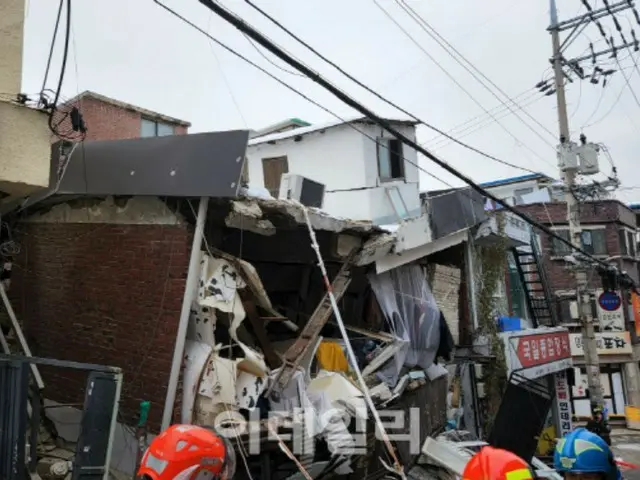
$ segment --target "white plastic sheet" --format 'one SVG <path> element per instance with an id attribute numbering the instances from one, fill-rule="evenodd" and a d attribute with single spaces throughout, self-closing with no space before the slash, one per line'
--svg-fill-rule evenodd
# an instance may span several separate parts
<path id="1" fill-rule="evenodd" d="M 440 312 L 421 268 L 417 265 L 405 265 L 380 274 L 370 274 L 369 280 L 376 297 L 390 327 L 391 333 L 405 343 L 393 359 L 378 371 L 377 377 L 392 387 L 396 385 L 402 366 L 427 368 L 434 362 L 440 339 L 439 319 Z"/>

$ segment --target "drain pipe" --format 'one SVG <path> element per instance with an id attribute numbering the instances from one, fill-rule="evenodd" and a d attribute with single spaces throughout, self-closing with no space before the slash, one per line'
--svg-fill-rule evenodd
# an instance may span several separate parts
<path id="1" fill-rule="evenodd" d="M 197 289 L 200 270 L 201 249 L 205 223 L 207 214 L 209 197 L 201 197 L 200 199 L 194 235 L 191 249 L 190 260 L 182 306 L 169 380 L 163 413 L 161 429 L 164 430 L 170 426 L 175 402 L 178 381 L 182 367 L 185 343 L 187 330 L 191 308 Z"/>

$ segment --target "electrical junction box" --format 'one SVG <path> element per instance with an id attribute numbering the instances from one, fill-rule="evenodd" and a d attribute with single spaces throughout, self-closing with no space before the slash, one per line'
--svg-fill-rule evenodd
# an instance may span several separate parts
<path id="1" fill-rule="evenodd" d="M 558 166 L 561 171 L 574 170 L 578 170 L 578 163 L 577 146 L 575 142 L 568 142 L 558 145 L 557 150 Z"/>
<path id="2" fill-rule="evenodd" d="M 279 195 L 279 199 L 287 199 L 296 201 L 308 207 L 322 208 L 324 199 L 325 189 L 325 185 L 296 174 L 286 173 L 281 176 Z"/>
<path id="3" fill-rule="evenodd" d="M 587 143 L 578 147 L 577 148 L 578 157 L 580 162 L 579 173 L 583 175 L 593 175 L 600 172 L 598 156 L 599 156 L 599 149 L 598 145 L 591 143 Z"/>

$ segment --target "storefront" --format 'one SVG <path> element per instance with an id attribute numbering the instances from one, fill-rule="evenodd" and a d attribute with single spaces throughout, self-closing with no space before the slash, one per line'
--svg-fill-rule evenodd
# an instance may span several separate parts
<path id="1" fill-rule="evenodd" d="M 596 336 L 597 348 L 600 364 L 600 376 L 605 403 L 611 417 L 625 417 L 626 392 L 624 376 L 624 364 L 633 361 L 633 352 L 629 332 L 598 332 Z M 573 414 L 580 419 L 585 419 L 591 416 L 591 409 L 588 393 L 588 386 L 582 342 L 582 335 L 578 333 L 570 334 L 571 352 L 574 363 L 573 381 L 570 389 Z"/>
<path id="2" fill-rule="evenodd" d="M 505 346 L 505 355 L 509 374 L 516 373 L 530 380 L 535 380 L 546 377 L 550 390 L 555 389 L 554 404 L 549 413 L 538 444 L 538 455 L 546 455 L 553 451 L 554 445 L 554 439 L 566 433 L 572 429 L 567 370 L 573 369 L 569 332 L 564 328 L 541 328 L 501 333 Z"/>

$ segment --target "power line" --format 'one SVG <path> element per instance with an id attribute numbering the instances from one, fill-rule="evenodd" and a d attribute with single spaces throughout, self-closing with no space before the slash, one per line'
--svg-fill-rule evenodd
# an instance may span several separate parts
<path id="1" fill-rule="evenodd" d="M 259 47 L 255 45 L 249 37 L 245 35 L 245 37 L 247 40 L 256 51 L 259 55 L 272 65 L 287 74 L 300 77 L 304 77 L 305 76 L 297 72 L 294 72 L 283 67 L 274 62 L 270 59 L 261 51 Z"/>
<path id="2" fill-rule="evenodd" d="M 491 119 L 489 115 L 485 114 L 479 114 L 461 123 L 456 125 L 447 131 L 447 133 L 452 134 L 459 131 L 463 127 L 467 127 L 462 130 L 466 130 L 470 126 L 479 124 Z M 514 104 L 518 105 L 527 101 L 534 97 L 541 98 L 538 91 L 534 88 L 530 88 L 521 93 L 514 98 Z M 488 110 L 494 114 L 500 114 L 507 110 L 504 105 L 500 104 Z M 435 135 L 422 144 L 423 146 L 438 140 L 442 140 L 441 135 Z"/>
<path id="3" fill-rule="evenodd" d="M 485 118 L 484 120 L 474 125 L 472 125 L 457 133 L 457 138 L 463 138 L 486 128 L 494 124 L 493 120 L 489 118 Z M 517 110 L 520 110 L 526 107 L 534 104 L 546 97 L 537 95 L 532 99 L 525 103 L 517 104 Z M 451 142 L 446 139 L 440 138 L 438 141 L 432 144 L 432 148 L 436 148 L 451 144 Z M 505 118 L 512 114 L 508 111 L 504 110 L 503 112 L 495 115 L 500 119 Z M 420 145 L 425 146 L 425 143 Z"/>
<path id="4" fill-rule="evenodd" d="M 60 0 L 55 24 L 52 36 L 51 44 L 45 71 L 41 92 L 45 90 L 47 82 L 54 50 L 55 44 L 56 39 L 62 12 L 64 4 L 64 0 Z"/>
<path id="5" fill-rule="evenodd" d="M 249 128 L 248 123 L 237 100 L 226 74 L 212 44 L 209 44 L 217 66 L 230 97 L 243 123 L 247 129 Z M 207 27 L 207 32 L 210 28 L 212 16 L 212 13 L 210 11 Z"/>
<path id="6" fill-rule="evenodd" d="M 354 109 L 410 147 L 424 155 L 434 163 L 469 185 L 472 189 L 495 202 L 511 213 L 572 249 L 584 255 L 595 263 L 608 268 L 609 265 L 593 256 L 582 248 L 575 245 L 554 232 L 549 228 L 507 204 L 504 200 L 500 199 L 480 186 L 471 179 L 447 163 L 423 148 L 413 140 L 396 129 L 386 120 L 380 117 L 347 94 L 343 92 L 323 77 L 293 57 L 242 19 L 211 0 L 198 0 L 205 6 L 243 33 L 249 35 L 252 39 L 286 63 L 317 83 L 347 105 Z M 417 164 L 410 162 L 419 169 L 424 170 Z"/>
<path id="7" fill-rule="evenodd" d="M 158 0 L 152 0 L 158 5 L 221 47 L 238 58 L 242 60 L 277 82 L 289 90 L 295 93 L 317 107 L 323 110 L 344 123 L 359 133 L 373 141 L 377 142 L 376 138 L 357 128 L 357 127 L 326 107 L 321 104 L 274 75 L 270 72 L 238 52 L 217 39 L 201 28 L 174 10 Z M 402 159 L 448 187 L 455 188 L 449 183 L 432 173 L 427 171 L 415 163 L 403 156 Z"/>
<path id="8" fill-rule="evenodd" d="M 584 122 L 583 125 L 587 124 L 594 116 L 598 111 L 605 94 L 606 88 L 603 87 L 600 94 L 597 102 L 595 107 L 592 112 L 589 116 Z M 581 81 L 579 85 L 582 85 Z"/>
<path id="9" fill-rule="evenodd" d="M 460 65 L 469 73 L 490 93 L 498 100 L 507 106 L 511 100 L 510 96 L 488 77 L 449 42 L 417 12 L 403 0 L 394 0 L 421 28 L 424 31 L 433 39 Z M 490 88 L 473 72 L 450 52 L 452 51 L 456 54 L 477 73 L 500 93 L 509 101 L 505 104 L 501 98 Z M 523 113 L 553 138 L 556 140 L 557 136 L 528 112 L 523 109 Z M 511 112 L 526 126 L 543 141 L 549 145 L 555 150 L 555 147 L 551 144 L 526 122 L 514 111 Z"/>
<path id="10" fill-rule="evenodd" d="M 445 68 L 392 16 L 380 4 L 378 0 L 374 0 L 374 3 L 383 14 L 402 31 L 404 35 L 416 45 L 444 74 L 448 76 L 453 83 L 459 88 L 480 108 L 487 114 L 491 116 L 502 129 L 517 142 L 522 145 L 542 161 L 556 168 L 552 163 L 545 159 L 523 142 L 516 137 L 513 133 L 493 116 L 489 112 L 477 99 L 473 94 L 472 94 Z"/>
<path id="11" fill-rule="evenodd" d="M 329 59 L 287 28 L 283 24 L 249 0 L 244 1 L 253 8 L 317 56 L 337 70 L 355 83 L 386 103 L 412 118 L 421 124 L 456 143 L 466 148 L 487 158 L 510 167 L 536 173 L 524 167 L 516 165 L 493 156 L 457 139 L 449 134 L 420 118 L 383 96 L 373 89 L 346 71 L 337 64 Z"/>
<path id="12" fill-rule="evenodd" d="M 602 100 L 602 97 L 604 93 L 604 88 L 599 99 L 596 107 L 593 111 L 591 115 L 585 121 L 581 128 L 583 130 L 599 123 L 609 116 L 613 111 L 619 102 L 626 88 L 626 84 L 623 84 L 613 102 L 610 106 L 608 110 L 596 120 L 590 123 L 588 123 L 595 115 Z M 622 71 L 634 68 L 633 66 L 621 68 Z M 629 54 L 625 59 L 633 55 Z M 632 73 L 629 78 L 633 77 L 633 71 Z"/>
<path id="13" fill-rule="evenodd" d="M 629 77 L 625 73 L 618 58 L 613 36 L 608 37 L 601 23 L 596 19 L 594 19 L 591 13 L 593 10 L 588 0 L 581 0 L 583 4 L 590 14 L 590 22 L 595 23 L 601 35 L 609 47 L 613 49 L 613 57 L 628 88 L 632 94 L 637 105 L 640 107 L 640 100 L 630 84 Z M 624 43 L 625 38 L 621 32 L 621 29 L 616 17 L 611 12 L 611 15 L 615 24 L 616 28 L 621 35 Z M 632 58 L 637 69 L 637 64 L 633 56 Z M 605 1 L 605 5 L 608 9 L 608 1 Z"/>

